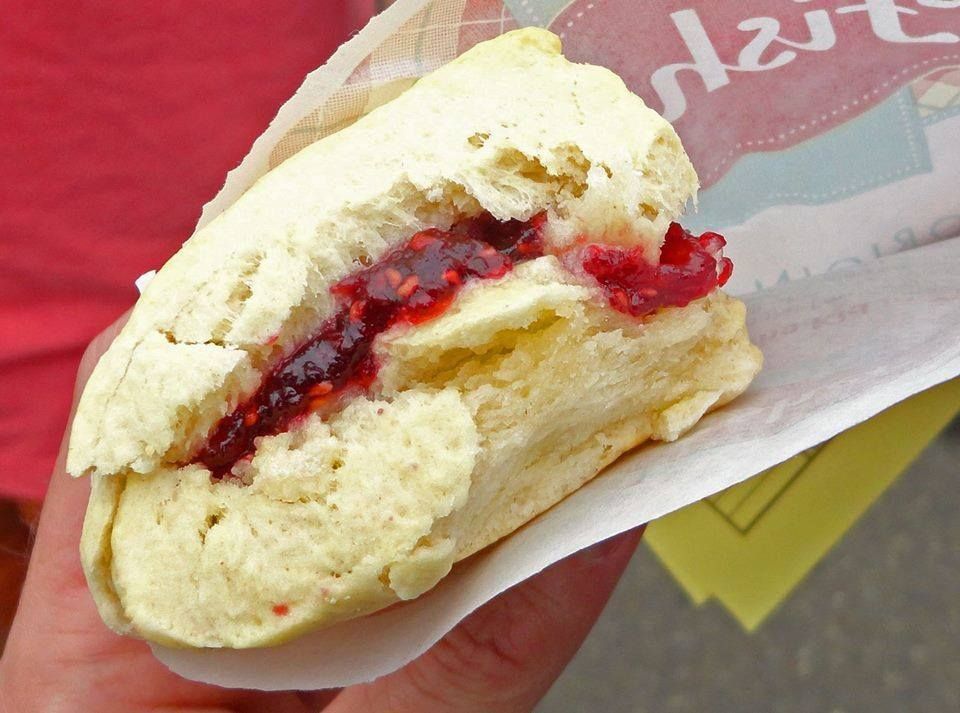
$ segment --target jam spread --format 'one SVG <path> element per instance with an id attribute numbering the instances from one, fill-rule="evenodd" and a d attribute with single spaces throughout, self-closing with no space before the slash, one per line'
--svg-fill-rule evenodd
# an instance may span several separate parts
<path id="1" fill-rule="evenodd" d="M 462 221 L 447 231 L 436 229 L 421 231 L 371 265 L 350 275 L 330 288 L 338 303 L 335 313 L 320 326 L 315 336 L 287 357 L 268 374 L 257 393 L 216 425 L 206 444 L 194 460 L 207 466 L 215 477 L 222 477 L 240 460 L 253 454 L 255 438 L 282 432 L 301 414 L 321 408 L 350 387 L 368 388 L 378 372 L 372 350 L 375 337 L 397 323 L 418 323 L 441 314 L 467 280 L 503 277 L 514 264 L 543 255 L 542 231 L 546 218 L 542 213 L 526 221 L 498 221 L 486 213 L 479 217 Z"/>
<path id="2" fill-rule="evenodd" d="M 636 317 L 643 317 L 662 307 L 674 306 L 682 307 L 724 285 L 732 274 L 733 265 L 730 259 L 722 256 L 725 239 L 717 233 L 708 232 L 696 238 L 675 222 L 668 228 L 661 250 L 659 264 L 654 265 L 645 260 L 641 248 L 623 248 L 599 245 L 587 245 L 578 256 L 583 270 L 598 282 L 612 307 Z"/>
<path id="3" fill-rule="evenodd" d="M 333 315 L 321 324 L 314 336 L 267 373 L 259 390 L 218 423 L 194 461 L 205 465 L 217 479 L 226 476 L 237 462 L 253 456 L 256 438 L 282 432 L 305 413 L 326 408 L 349 389 L 367 389 L 378 373 L 372 347 L 377 336 L 394 325 L 420 323 L 444 312 L 466 281 L 502 277 L 517 263 L 544 255 L 542 233 L 547 218 L 543 212 L 526 221 L 499 221 L 489 214 L 463 220 L 447 230 L 433 228 L 419 232 L 375 262 L 353 273 L 331 287 L 337 306 Z M 662 247 L 659 266 L 645 261 L 640 249 L 591 244 L 563 256 L 598 283 L 613 308 L 640 318 L 663 306 L 683 306 L 727 282 L 733 266 L 721 253 L 725 240 L 715 232 L 696 237 L 672 223 Z"/>

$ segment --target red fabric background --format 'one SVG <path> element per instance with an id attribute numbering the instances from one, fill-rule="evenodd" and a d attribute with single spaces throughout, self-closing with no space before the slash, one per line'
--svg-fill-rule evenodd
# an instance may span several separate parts
<path id="1" fill-rule="evenodd" d="M 159 266 L 191 233 L 201 207 L 219 188 L 226 172 L 236 164 L 306 73 L 322 63 L 371 13 L 373 0 L 235 0 L 224 2 L 127 3 L 11 0 L 5 4 L 0 29 L 0 146 L 0 313 L 0 496 L 29 498 L 42 497 L 65 424 L 77 363 L 87 342 L 135 301 L 134 278 L 146 270 Z"/>

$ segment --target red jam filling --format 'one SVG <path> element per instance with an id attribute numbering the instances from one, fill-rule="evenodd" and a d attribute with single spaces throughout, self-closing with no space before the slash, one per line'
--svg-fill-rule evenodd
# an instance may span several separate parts
<path id="1" fill-rule="evenodd" d="M 265 378 L 259 390 L 216 425 L 195 461 L 204 464 L 217 479 L 226 476 L 236 462 L 252 457 L 256 438 L 282 432 L 303 414 L 328 407 L 350 388 L 368 389 L 378 373 L 372 347 L 377 336 L 398 323 L 417 324 L 443 313 L 467 280 L 503 277 L 515 264 L 544 255 L 542 234 L 546 219 L 542 213 L 526 221 L 498 221 L 488 214 L 456 223 L 450 230 L 430 229 L 422 231 L 372 264 L 348 276 L 330 288 L 337 302 L 336 313 L 321 324 L 315 336 L 278 364 Z M 721 255 L 725 240 L 715 232 L 696 237 L 672 223 L 661 250 L 660 263 L 654 266 L 644 259 L 641 249 L 592 244 L 564 257 L 576 259 L 585 273 L 595 279 L 614 308 L 639 318 L 665 306 L 684 306 L 727 282 L 733 264 Z"/>
<path id="2" fill-rule="evenodd" d="M 654 265 L 645 260 L 642 249 L 595 245 L 587 245 L 579 255 L 583 270 L 597 281 L 613 308 L 636 317 L 643 317 L 662 307 L 674 306 L 682 307 L 724 285 L 732 274 L 733 265 L 730 259 L 722 256 L 725 239 L 717 233 L 707 232 L 697 238 L 676 223 L 672 223 L 668 230 L 661 251 L 659 264 Z"/>
<path id="3" fill-rule="evenodd" d="M 372 349 L 376 336 L 399 323 L 420 323 L 443 312 L 467 280 L 503 277 L 516 263 L 543 255 L 542 232 L 546 217 L 543 213 L 529 220 L 499 222 L 487 213 L 477 218 L 462 221 L 449 230 L 431 229 L 419 232 L 377 262 L 346 277 L 330 289 L 339 304 L 334 314 L 321 325 L 317 334 L 274 368 L 254 395 L 218 423 L 195 460 L 207 466 L 216 477 L 223 477 L 236 462 L 253 454 L 255 438 L 282 432 L 301 414 L 322 408 L 350 387 L 368 388 L 378 373 Z"/>

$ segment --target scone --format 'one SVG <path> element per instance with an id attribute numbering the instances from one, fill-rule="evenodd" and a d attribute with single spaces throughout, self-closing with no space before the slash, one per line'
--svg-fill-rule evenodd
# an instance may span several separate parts
<path id="1" fill-rule="evenodd" d="M 619 455 L 648 439 L 675 440 L 704 414 L 742 393 L 761 366 L 761 355 L 747 338 L 744 305 L 718 291 L 731 271 L 717 234 L 694 237 L 673 222 L 697 189 L 697 177 L 672 127 L 604 68 L 567 62 L 554 34 L 526 28 L 477 46 L 351 126 L 306 148 L 258 181 L 229 209 L 194 235 L 158 273 L 86 386 L 73 424 L 67 470 L 94 478 L 80 547 L 84 569 L 102 618 L 116 630 L 173 646 L 259 647 L 420 595 L 442 579 L 454 563 L 505 536 L 594 477 Z"/>

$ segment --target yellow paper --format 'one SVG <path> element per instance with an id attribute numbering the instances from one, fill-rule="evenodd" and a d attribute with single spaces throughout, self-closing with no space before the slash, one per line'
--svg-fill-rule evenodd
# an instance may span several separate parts
<path id="1" fill-rule="evenodd" d="M 749 632 L 755 629 L 777 606 L 960 409 L 960 379 L 956 379 L 906 400 L 819 446 L 812 448 L 749 480 L 651 523 L 644 539 L 697 605 L 715 596 Z"/>

